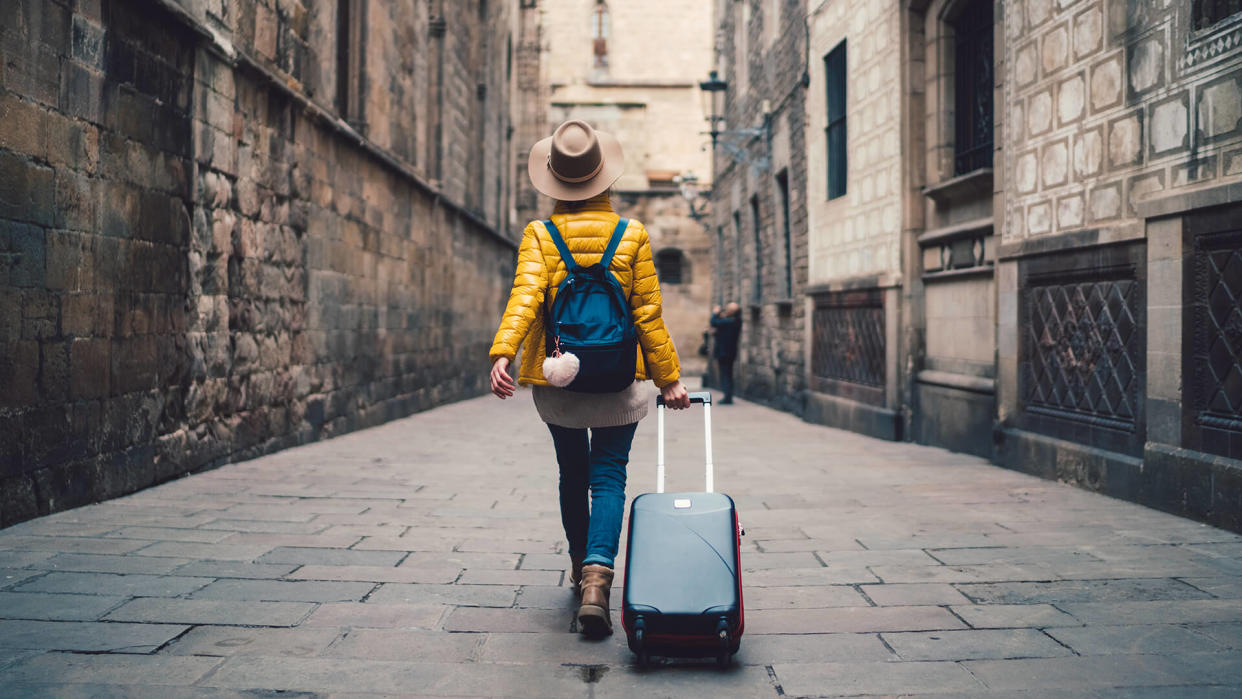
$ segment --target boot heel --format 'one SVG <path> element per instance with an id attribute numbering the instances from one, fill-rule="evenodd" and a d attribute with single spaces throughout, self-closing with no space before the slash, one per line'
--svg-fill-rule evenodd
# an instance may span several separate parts
<path id="1" fill-rule="evenodd" d="M 582 605 L 578 613 L 580 632 L 588 636 L 603 636 L 611 634 L 612 630 L 608 611 L 601 607 L 594 605 Z"/>

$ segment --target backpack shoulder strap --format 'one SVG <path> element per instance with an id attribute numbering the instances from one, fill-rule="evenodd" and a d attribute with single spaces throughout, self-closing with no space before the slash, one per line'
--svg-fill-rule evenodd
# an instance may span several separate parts
<path id="1" fill-rule="evenodd" d="M 620 218 L 604 253 L 600 263 L 605 270 L 609 268 L 612 259 L 616 251 L 628 225 L 629 220 L 625 218 Z"/>
<path id="2" fill-rule="evenodd" d="M 569 250 L 559 231 L 551 219 L 541 221 L 548 232 L 568 270 L 573 270 L 578 266 L 572 254 Z"/>

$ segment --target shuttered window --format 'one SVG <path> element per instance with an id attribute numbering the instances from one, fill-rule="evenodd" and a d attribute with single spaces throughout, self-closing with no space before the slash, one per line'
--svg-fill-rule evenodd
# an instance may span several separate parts
<path id="1" fill-rule="evenodd" d="M 843 40 L 824 57 L 826 80 L 826 105 L 827 123 L 826 130 L 827 152 L 827 195 L 829 200 L 845 195 L 847 186 L 846 115 L 846 42 Z"/>

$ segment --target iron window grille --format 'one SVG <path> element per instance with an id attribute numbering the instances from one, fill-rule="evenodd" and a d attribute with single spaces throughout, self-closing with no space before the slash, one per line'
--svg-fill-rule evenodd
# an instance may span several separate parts
<path id="1" fill-rule="evenodd" d="M 1186 279 L 1184 312 L 1188 323 L 1184 340 L 1184 403 L 1189 416 L 1185 426 L 1188 446 L 1235 459 L 1242 458 L 1242 232 L 1234 224 L 1227 230 L 1195 236 Z"/>
<path id="2" fill-rule="evenodd" d="M 993 114 L 994 82 L 993 13 L 992 0 L 976 0 L 968 6 L 954 23 L 955 37 L 955 151 L 954 174 L 960 175 L 993 166 Z"/>
<path id="3" fill-rule="evenodd" d="M 811 372 L 815 379 L 842 382 L 880 389 L 886 385 L 886 345 L 884 308 L 881 293 L 873 290 L 858 292 L 838 292 L 815 295 L 812 319 Z"/>
<path id="4" fill-rule="evenodd" d="M 847 162 L 846 71 L 847 65 L 846 42 L 844 39 L 824 57 L 826 81 L 826 103 L 827 125 L 825 129 L 827 148 L 827 196 L 829 200 L 844 196 L 847 188 Z"/>

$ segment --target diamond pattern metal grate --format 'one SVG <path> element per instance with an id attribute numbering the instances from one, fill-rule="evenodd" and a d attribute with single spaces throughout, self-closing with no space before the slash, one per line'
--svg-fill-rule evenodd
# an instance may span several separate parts
<path id="1" fill-rule="evenodd" d="M 1212 245 L 1196 252 L 1195 298 L 1192 308 L 1194 340 L 1190 359 L 1191 401 L 1197 413 L 1196 421 L 1202 424 L 1236 431 L 1242 429 L 1242 244 L 1242 236 L 1237 234 L 1217 239 L 1226 244 L 1222 247 Z"/>
<path id="2" fill-rule="evenodd" d="M 885 384 L 885 360 L 886 354 L 884 310 L 880 299 L 868 299 L 864 305 L 844 305 L 830 296 L 817 299 L 812 321 L 812 374 L 817 377 L 882 388 Z"/>
<path id="3" fill-rule="evenodd" d="M 1025 401 L 1028 407 L 1073 419 L 1078 418 L 1115 427 L 1132 427 L 1136 420 L 1141 377 L 1137 367 L 1142 364 L 1139 355 L 1143 350 L 1143 340 L 1138 323 L 1141 287 L 1135 279 L 1085 281 L 1032 286 L 1027 289 L 1030 319 L 1027 338 L 1030 376 L 1026 384 Z"/>

